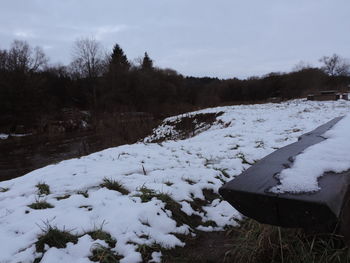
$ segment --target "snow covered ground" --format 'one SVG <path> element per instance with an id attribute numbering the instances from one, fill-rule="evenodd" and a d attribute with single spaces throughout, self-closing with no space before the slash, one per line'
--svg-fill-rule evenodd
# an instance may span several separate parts
<path id="1" fill-rule="evenodd" d="M 0 262 L 29 262 L 42 257 L 41 262 L 91 262 L 97 244 L 120 256 L 122 262 L 141 262 L 144 248 L 152 248 L 151 253 L 152 262 L 158 262 L 161 258 L 161 247 L 166 249 L 185 245 L 179 235 L 195 235 L 197 230 L 210 231 L 220 230 L 227 226 L 237 226 L 242 217 L 237 211 L 217 195 L 218 188 L 225 182 L 235 177 L 256 161 L 279 148 L 296 141 L 299 136 L 336 117 L 347 114 L 350 109 L 350 101 L 315 102 L 300 100 L 295 100 L 278 104 L 247 105 L 213 108 L 166 119 L 144 142 L 107 149 L 81 158 L 68 160 L 36 170 L 22 177 L 0 183 Z M 76 241 L 67 243 L 66 247 L 58 248 L 47 242 L 41 250 L 38 242 L 51 228 L 68 232 L 77 237 Z M 189 133 L 191 138 L 181 140 L 175 139 L 184 137 L 178 129 L 183 118 L 191 118 L 198 123 Z M 116 242 L 116 246 L 91 234 L 99 230 L 108 233 Z M 207 123 L 199 122 L 206 113 L 216 118 Z"/>

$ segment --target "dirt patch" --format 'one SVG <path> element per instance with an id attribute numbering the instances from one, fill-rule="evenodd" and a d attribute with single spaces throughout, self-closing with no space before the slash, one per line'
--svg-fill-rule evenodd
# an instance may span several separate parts
<path id="1" fill-rule="evenodd" d="M 163 122 L 159 128 L 163 126 L 164 127 L 171 127 L 173 129 L 161 135 L 160 137 L 153 134 L 148 141 L 149 142 L 158 143 L 162 142 L 166 140 L 180 140 L 192 137 L 210 128 L 213 124 L 213 123 L 217 121 L 217 117 L 221 116 L 225 112 L 217 112 L 213 113 L 200 113 L 192 115 L 190 114 L 180 116 L 175 119 L 167 120 Z"/>
<path id="2" fill-rule="evenodd" d="M 170 263 L 175 263 L 180 262 L 185 263 L 189 262 L 208 263 L 224 263 L 228 262 L 243 263 L 272 263 L 270 262 L 301 263 L 307 262 L 314 263 L 325 263 L 334 262 L 343 263 L 350 261 L 350 249 L 346 244 L 342 236 L 327 233 L 309 233 L 301 229 L 292 229 L 262 224 L 249 219 L 241 223 L 240 227 L 231 227 L 225 231 L 215 232 L 197 232 L 196 237 L 180 236 L 178 237 L 187 244 L 182 248 L 177 248 L 170 250 L 162 250 L 162 262 Z"/>
<path id="3" fill-rule="evenodd" d="M 196 237 L 186 237 L 186 246 L 182 248 L 177 248 L 172 250 L 164 251 L 163 252 L 162 262 L 169 263 L 174 263 L 181 262 L 185 263 L 194 262 L 200 263 L 201 262 L 211 263 L 228 262 L 233 262 L 228 253 L 232 247 L 234 241 L 233 237 L 227 234 L 227 231 L 220 231 L 218 232 L 198 232 Z"/>

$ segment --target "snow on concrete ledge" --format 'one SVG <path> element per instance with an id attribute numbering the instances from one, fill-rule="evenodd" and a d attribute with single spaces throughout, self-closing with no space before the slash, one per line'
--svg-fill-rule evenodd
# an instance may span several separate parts
<path id="1" fill-rule="evenodd" d="M 348 114 L 333 127 L 322 136 L 328 139 L 309 147 L 296 157 L 291 168 L 284 169 L 279 175 L 278 177 L 280 184 L 272 188 L 271 191 L 277 193 L 283 193 L 288 192 L 292 193 L 311 192 L 320 190 L 317 179 L 327 172 L 332 172 L 339 173 L 344 172 L 350 169 L 350 114 Z"/>

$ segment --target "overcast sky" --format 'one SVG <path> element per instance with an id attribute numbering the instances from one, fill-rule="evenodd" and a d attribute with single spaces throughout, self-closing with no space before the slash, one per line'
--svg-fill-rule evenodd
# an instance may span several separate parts
<path id="1" fill-rule="evenodd" d="M 2 0 L 0 11 L 0 48 L 8 48 L 14 39 L 25 39 L 32 45 L 39 45 L 43 47 L 53 63 L 57 62 L 70 63 L 73 42 L 80 37 L 93 36 L 103 44 L 108 52 L 116 42 L 122 47 L 130 60 L 134 60 L 147 51 L 157 66 L 172 68 L 185 75 L 202 76 L 215 76 L 220 78 L 243 77 L 265 74 L 274 71 L 290 71 L 300 60 L 316 65 L 321 56 L 335 53 L 350 59 L 350 0 L 248 0 L 244 1 L 220 0 L 93 0 Z"/>

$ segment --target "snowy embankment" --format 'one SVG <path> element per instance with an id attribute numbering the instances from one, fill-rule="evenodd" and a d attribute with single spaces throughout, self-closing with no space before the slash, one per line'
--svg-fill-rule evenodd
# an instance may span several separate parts
<path id="1" fill-rule="evenodd" d="M 218 189 L 224 182 L 232 179 L 256 161 L 277 149 L 295 141 L 302 134 L 311 130 L 335 117 L 347 114 L 350 108 L 349 101 L 315 102 L 296 100 L 279 104 L 272 104 L 237 106 L 214 108 L 166 119 L 158 129 L 142 143 L 111 148 L 85 157 L 65 161 L 36 170 L 22 177 L 0 183 L 0 262 L 31 262 L 42 257 L 41 262 L 90 262 L 98 259 L 98 249 L 113 254 L 123 262 L 140 262 L 146 259 L 151 259 L 155 262 L 161 259 L 161 250 L 185 245 L 179 235 L 195 235 L 198 230 L 211 231 L 220 230 L 227 226 L 235 226 L 242 216 L 226 202 L 221 200 L 217 193 Z M 69 235 L 67 244 L 56 245 L 47 238 L 51 230 L 59 230 Z M 185 138 L 186 134 L 193 137 L 177 141 L 176 138 Z"/>

